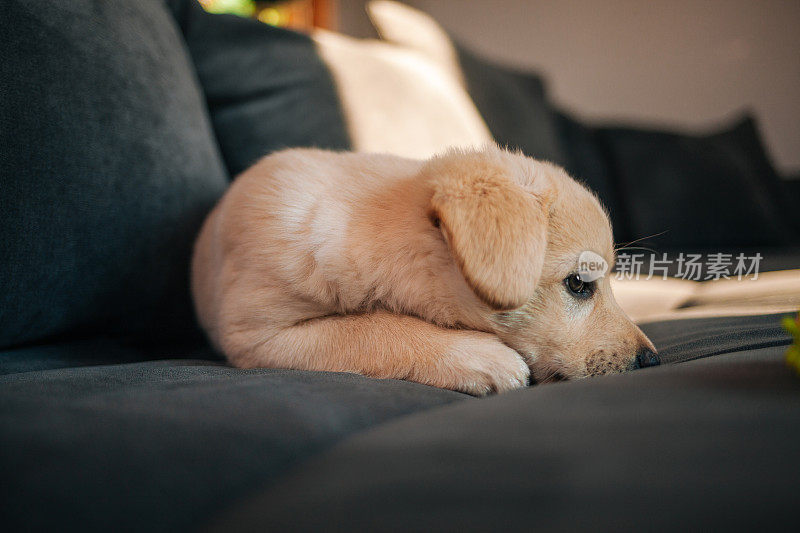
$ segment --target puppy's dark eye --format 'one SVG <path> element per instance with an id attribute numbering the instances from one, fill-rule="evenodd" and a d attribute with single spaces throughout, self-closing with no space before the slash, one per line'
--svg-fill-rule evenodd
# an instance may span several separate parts
<path id="1" fill-rule="evenodd" d="M 595 285 L 594 282 L 584 282 L 578 273 L 572 273 L 564 281 L 565 284 L 570 293 L 576 297 L 581 298 L 590 298 L 594 292 Z"/>

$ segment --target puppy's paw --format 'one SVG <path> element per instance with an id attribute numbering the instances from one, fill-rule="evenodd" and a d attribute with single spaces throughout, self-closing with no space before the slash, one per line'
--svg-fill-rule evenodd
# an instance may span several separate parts
<path id="1" fill-rule="evenodd" d="M 529 367 L 518 353 L 504 344 L 494 335 L 477 332 L 459 332 L 457 338 L 442 361 L 441 376 L 446 382 L 441 386 L 480 396 L 495 392 L 502 392 L 526 386 L 529 380 L 530 372 Z"/>

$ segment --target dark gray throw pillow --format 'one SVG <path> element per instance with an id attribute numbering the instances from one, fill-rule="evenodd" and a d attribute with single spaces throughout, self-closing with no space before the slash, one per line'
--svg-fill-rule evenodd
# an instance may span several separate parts
<path id="1" fill-rule="evenodd" d="M 597 139 L 596 129 L 582 123 L 566 113 L 557 113 L 557 124 L 565 155 L 563 165 L 569 174 L 585 184 L 594 191 L 608 211 L 616 242 L 625 242 L 633 240 L 626 206 L 621 200 L 617 182 L 611 173 L 611 169 Z"/>
<path id="2" fill-rule="evenodd" d="M 183 32 L 205 95 L 218 142 L 230 175 L 235 176 L 269 153 L 287 147 L 313 147 L 333 149 L 349 149 L 350 142 L 337 93 L 330 73 L 320 58 L 311 39 L 303 34 L 269 26 L 254 20 L 228 15 L 207 14 L 195 0 L 171 0 L 170 4 Z"/>
<path id="3" fill-rule="evenodd" d="M 64 334 L 91 331 L 135 333 L 153 337 L 179 337 L 195 328 L 188 291 L 188 264 L 192 243 L 204 216 L 224 190 L 227 180 L 183 40 L 168 10 L 160 0 L 71 0 L 65 3 L 40 0 L 12 0 L 3 4 L 0 33 L 3 57 L 0 61 L 0 348 Z"/>
<path id="4" fill-rule="evenodd" d="M 660 247 L 778 246 L 798 243 L 798 235 L 790 227 L 788 207 L 781 196 L 780 180 L 770 165 L 753 119 L 747 116 L 731 127 L 710 135 L 690 135 L 635 128 L 613 127 L 597 128 L 594 139 L 605 156 L 611 177 L 616 181 L 618 203 L 623 204 L 631 239 L 666 232 L 650 241 Z"/>
<path id="5" fill-rule="evenodd" d="M 494 139 L 502 146 L 521 150 L 525 155 L 563 165 L 565 156 L 557 128 L 556 116 L 546 96 L 544 84 L 541 78 L 535 74 L 522 72 L 498 65 L 483 59 L 462 46 L 456 45 L 457 54 L 468 92 L 488 127 Z"/>

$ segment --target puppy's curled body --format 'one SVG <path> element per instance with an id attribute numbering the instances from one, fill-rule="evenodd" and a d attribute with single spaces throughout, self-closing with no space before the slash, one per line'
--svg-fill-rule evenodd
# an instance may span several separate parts
<path id="1" fill-rule="evenodd" d="M 491 146 L 481 151 L 451 152 L 424 162 L 387 155 L 339 153 L 310 149 L 292 149 L 268 156 L 238 177 L 205 222 L 196 243 L 192 266 L 192 290 L 198 317 L 214 345 L 236 366 L 355 372 L 374 377 L 405 379 L 477 394 L 516 388 L 527 384 L 531 366 L 540 356 L 536 351 L 509 347 L 510 328 L 497 325 L 497 312 L 521 308 L 535 301 L 547 269 L 546 253 L 554 198 L 573 185 L 559 183 L 561 170 Z"/>

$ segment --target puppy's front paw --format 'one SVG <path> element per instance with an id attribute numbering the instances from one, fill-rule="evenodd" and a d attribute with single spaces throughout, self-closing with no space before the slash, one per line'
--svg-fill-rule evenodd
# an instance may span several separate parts
<path id="1" fill-rule="evenodd" d="M 460 332 L 441 364 L 446 367 L 440 369 L 445 382 L 442 386 L 475 395 L 484 395 L 495 392 L 502 392 L 526 386 L 530 375 L 529 367 L 518 353 L 504 344 L 494 335 L 476 332 Z"/>

